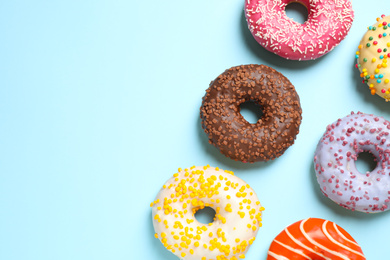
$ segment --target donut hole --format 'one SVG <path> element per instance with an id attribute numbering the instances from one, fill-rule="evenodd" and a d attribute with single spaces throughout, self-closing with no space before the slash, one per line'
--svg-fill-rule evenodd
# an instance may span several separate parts
<path id="1" fill-rule="evenodd" d="M 308 20 L 308 10 L 306 6 L 302 3 L 298 2 L 290 2 L 285 8 L 285 10 L 286 16 L 298 23 L 303 24 Z"/>
<path id="2" fill-rule="evenodd" d="M 216 211 L 213 208 L 209 207 L 204 207 L 204 208 L 196 210 L 196 212 L 194 215 L 195 219 L 199 222 L 203 224 L 208 224 L 213 223 L 216 215 Z"/>
<path id="3" fill-rule="evenodd" d="M 357 158 L 355 162 L 356 168 L 360 173 L 364 174 L 372 172 L 376 167 L 377 165 L 377 160 L 376 158 L 371 152 L 367 151 L 363 151 L 357 155 Z"/>
<path id="4" fill-rule="evenodd" d="M 252 100 L 250 100 L 240 104 L 239 109 L 240 109 L 240 113 L 245 120 L 251 124 L 256 124 L 261 117 L 263 116 L 263 112 L 262 108 L 259 104 Z"/>

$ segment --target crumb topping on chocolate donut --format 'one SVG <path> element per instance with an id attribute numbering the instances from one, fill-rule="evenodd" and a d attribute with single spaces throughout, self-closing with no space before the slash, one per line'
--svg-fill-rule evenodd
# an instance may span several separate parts
<path id="1" fill-rule="evenodd" d="M 244 162 L 268 161 L 276 158 L 283 154 L 288 147 L 292 145 L 299 131 L 302 112 L 298 96 L 294 87 L 286 77 L 272 68 L 264 65 L 256 65 L 252 64 L 234 67 L 227 70 L 212 81 L 203 98 L 200 114 L 202 121 L 202 127 L 209 138 L 209 142 L 215 146 L 227 157 Z M 251 100 L 262 107 L 263 114 L 256 124 L 250 124 L 240 113 L 240 105 Z"/>

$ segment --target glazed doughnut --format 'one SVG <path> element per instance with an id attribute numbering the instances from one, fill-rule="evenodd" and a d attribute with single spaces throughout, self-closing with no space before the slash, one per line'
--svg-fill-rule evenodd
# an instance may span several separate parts
<path id="1" fill-rule="evenodd" d="M 191 260 L 228 259 L 242 259 L 255 239 L 258 229 L 262 226 L 261 219 L 263 208 L 260 203 L 255 192 L 249 185 L 239 178 L 233 175 L 233 172 L 207 166 L 201 167 L 194 166 L 189 169 L 179 169 L 164 185 L 156 197 L 155 201 L 151 203 L 155 236 L 169 250 L 181 259 Z M 194 216 L 196 212 L 205 207 L 212 207 L 216 213 L 213 223 L 206 224 L 199 223 Z"/>
<path id="2" fill-rule="evenodd" d="M 360 247 L 352 237 L 343 229 L 331 221 L 315 218 L 309 218 L 297 222 L 284 229 L 272 242 L 268 252 L 267 260 L 286 260 L 290 259 L 301 260 L 362 260 L 366 259 Z"/>
<path id="3" fill-rule="evenodd" d="M 302 112 L 298 95 L 290 81 L 280 73 L 273 69 L 264 65 L 243 65 L 228 69 L 214 80 L 206 91 L 200 111 L 200 116 L 202 120 L 202 127 L 209 138 L 209 142 L 218 148 L 222 154 L 235 160 L 246 162 L 266 161 L 274 159 L 282 155 L 288 147 L 292 145 L 299 131 Z M 240 105 L 250 100 L 261 106 L 263 115 L 255 124 L 250 124 L 240 113 Z"/>
<path id="4" fill-rule="evenodd" d="M 372 95 L 376 94 L 388 101 L 390 100 L 390 67 L 387 67 L 387 60 L 390 56 L 390 37 L 389 35 L 390 31 L 388 24 L 390 21 L 390 16 L 386 16 L 382 15 L 381 18 L 377 18 L 377 23 L 372 26 L 369 26 L 358 47 L 358 51 L 356 53 L 357 63 L 356 65 L 359 69 L 361 73 L 360 75 L 363 79 L 363 83 L 368 85 Z"/>
<path id="5" fill-rule="evenodd" d="M 319 1 L 315 0 L 247 0 L 245 6 L 245 13 L 248 26 L 256 41 L 266 49 L 286 59 L 299 60 L 305 60 L 316 59 L 329 52 L 343 40 L 347 34 L 352 24 L 354 16 L 350 0 L 323 0 Z M 305 6 L 308 10 L 308 20 L 303 24 L 298 23 L 286 16 L 285 7 L 292 2 L 297 2 Z"/>
<path id="6" fill-rule="evenodd" d="M 314 163 L 317 180 L 323 193 L 333 201 L 347 209 L 370 213 L 385 211 L 389 209 L 390 197 L 390 141 L 389 137 L 390 127 L 390 122 L 381 117 L 358 112 L 357 114 L 352 113 L 328 126 L 316 149 L 314 159 Z M 364 151 L 369 152 L 376 158 L 377 166 L 373 171 L 365 173 L 360 173 L 356 168 L 355 162 L 359 154 Z"/>

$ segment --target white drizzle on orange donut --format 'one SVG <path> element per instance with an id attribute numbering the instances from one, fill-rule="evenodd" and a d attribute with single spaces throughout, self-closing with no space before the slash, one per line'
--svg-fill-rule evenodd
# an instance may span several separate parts
<path id="1" fill-rule="evenodd" d="M 330 221 L 316 218 L 309 218 L 297 222 L 284 229 L 273 241 L 269 249 L 267 260 L 274 260 L 272 259 L 283 260 L 292 259 L 301 260 L 305 259 L 312 260 L 362 260 L 366 259 L 360 247 L 346 231 L 339 227 L 334 223 Z"/>

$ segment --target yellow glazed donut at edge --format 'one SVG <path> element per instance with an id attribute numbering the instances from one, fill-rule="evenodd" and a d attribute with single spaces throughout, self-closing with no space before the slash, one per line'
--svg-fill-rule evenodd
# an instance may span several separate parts
<path id="1" fill-rule="evenodd" d="M 180 169 L 163 186 L 156 197 L 155 201 L 151 203 L 153 223 L 155 231 L 155 237 L 159 239 L 167 249 L 182 259 L 191 260 L 236 260 L 245 258 L 245 254 L 255 239 L 258 230 L 262 225 L 262 213 L 264 209 L 261 205 L 255 192 L 248 184 L 238 177 L 234 176 L 233 172 L 208 166 L 194 166 L 188 169 Z M 199 223 L 194 216 L 196 212 L 205 207 L 212 207 L 216 212 L 214 222 L 207 224 Z"/>
<path id="2" fill-rule="evenodd" d="M 390 57 L 390 30 L 389 26 L 390 20 L 390 16 L 386 16 L 382 15 L 381 18 L 377 18 L 377 23 L 368 27 L 368 30 L 363 37 L 358 47 L 358 51 L 356 52 L 357 66 L 361 72 L 360 76 L 363 78 L 363 82 L 368 85 L 372 95 L 376 94 L 388 101 L 390 100 L 390 67 L 387 66 L 387 61 Z"/>

